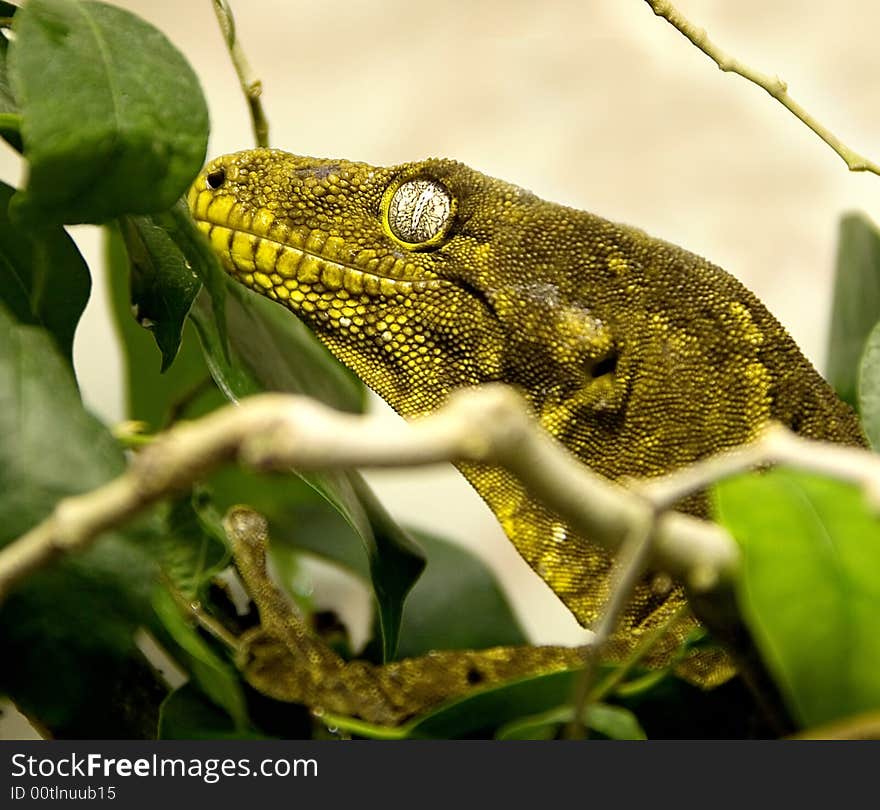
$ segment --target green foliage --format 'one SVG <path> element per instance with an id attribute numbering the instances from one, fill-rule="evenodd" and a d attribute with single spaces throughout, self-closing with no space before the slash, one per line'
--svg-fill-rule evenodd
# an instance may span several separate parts
<path id="1" fill-rule="evenodd" d="M 857 405 L 857 375 L 859 364 L 868 335 L 880 318 L 880 234 L 875 225 L 862 213 L 849 213 L 842 218 L 840 224 L 829 343 L 826 367 L 826 377 L 841 398 L 853 405 Z"/>
<path id="2" fill-rule="evenodd" d="M 880 320 L 867 335 L 858 370 L 858 406 L 865 433 L 872 447 L 876 450 L 880 447 Z M 878 263 L 878 273 L 880 273 L 880 263 Z"/>
<path id="3" fill-rule="evenodd" d="M 14 189 L 0 182 L 0 287 L 4 288 L 3 302 L 20 323 L 39 325 L 46 329 L 67 361 L 71 364 L 74 332 L 89 296 L 91 285 L 89 270 L 72 240 L 61 227 L 53 226 L 30 229 L 11 222 L 8 215 L 8 208 Z"/>
<path id="4" fill-rule="evenodd" d="M 167 590 L 158 590 L 154 598 L 154 608 L 164 628 L 174 645 L 168 645 L 171 652 L 184 664 L 194 684 L 217 707 L 223 710 L 230 719 L 236 731 L 243 732 L 249 727 L 242 683 L 234 667 L 203 638 L 192 624 L 187 622 L 181 609 Z"/>
<path id="5" fill-rule="evenodd" d="M 22 709 L 58 737 L 121 737 L 149 735 L 163 690 L 145 664 L 133 640 L 134 629 L 150 620 L 149 598 L 156 572 L 142 545 L 148 526 L 107 535 L 87 553 L 71 556 L 33 575 L 0 606 L 0 692 L 9 695 Z M 45 329 L 16 322 L 0 303 L 0 485 L 0 548 L 49 515 L 59 498 L 98 487 L 124 469 L 123 455 L 107 430 L 83 408 L 69 365 Z"/>
<path id="6" fill-rule="evenodd" d="M 762 653 L 801 725 L 808 727 L 880 707 L 880 575 L 880 524 L 858 488 L 851 485 L 778 468 L 761 476 L 750 475 L 724 482 L 715 487 L 719 518 L 736 538 L 743 552 L 743 570 L 738 586 L 739 604 Z"/>
<path id="7" fill-rule="evenodd" d="M 15 44 L 0 39 L 0 135 L 21 151 L 29 169 L 26 189 L 0 188 L 0 547 L 8 544 L 45 518 L 63 497 L 96 488 L 125 470 L 124 448 L 83 406 L 73 374 L 71 342 L 90 290 L 90 272 L 62 224 L 107 221 L 107 277 L 124 365 L 127 416 L 152 432 L 266 390 L 306 394 L 344 411 L 359 412 L 365 407 L 365 390 L 288 311 L 230 281 L 179 201 L 203 162 L 208 133 L 207 108 L 189 64 L 159 31 L 126 11 L 88 0 L 31 0 L 22 10 L 0 2 L 0 16 L 15 16 Z M 311 717 L 306 708 L 278 703 L 251 690 L 235 665 L 235 638 L 257 619 L 239 611 L 219 576 L 231 560 L 219 517 L 233 504 L 247 503 L 268 518 L 278 579 L 308 620 L 316 619 L 300 579 L 303 555 L 316 555 L 359 576 L 373 590 L 376 632 L 362 655 L 380 661 L 443 649 L 484 648 L 528 641 L 493 574 L 467 550 L 434 535 L 411 535 L 392 520 L 357 473 L 262 476 L 229 467 L 120 530 L 109 532 L 85 553 L 64 557 L 29 577 L 0 607 L 0 689 L 39 725 L 64 737 L 243 738 L 348 735 L 379 738 L 486 737 L 529 739 L 557 738 L 572 718 L 571 697 L 577 672 L 559 672 L 480 689 L 390 730 L 343 717 Z M 744 565 L 737 586 L 742 613 L 797 722 L 806 726 L 880 708 L 879 537 L 876 519 L 855 489 L 832 481 L 778 471 L 729 481 L 717 488 L 718 514 L 743 548 Z M 614 739 L 759 733 L 746 721 L 755 704 L 739 683 L 704 694 L 665 671 L 648 672 L 635 665 L 632 672 L 603 668 L 601 689 L 584 718 L 591 734 Z M 844 397 L 859 404 L 869 437 L 880 442 L 880 236 L 866 217 L 850 214 L 842 222 L 829 357 L 829 376 Z M 172 692 L 158 679 L 135 643 L 145 631 L 171 656 L 188 680 Z M 343 639 L 327 639 L 349 653 Z"/>
<path id="8" fill-rule="evenodd" d="M 60 223 L 101 222 L 120 215 L 169 209 L 204 162 L 208 130 L 207 110 L 198 81 L 187 61 L 161 32 L 129 12 L 101 3 L 84 0 L 32 0 L 15 17 L 15 37 L 9 53 L 9 74 L 12 91 L 22 116 L 21 133 L 29 169 L 27 188 L 19 192 L 14 203 L 15 213 L 32 221 Z"/>
<path id="9" fill-rule="evenodd" d="M 154 218 L 145 216 L 122 216 L 119 221 L 130 264 L 131 298 L 135 317 L 140 326 L 152 331 L 162 357 L 160 372 L 166 371 L 174 361 L 180 346 L 186 317 L 195 298 L 202 286 L 197 275 L 190 269 L 187 261 L 167 231 Z"/>

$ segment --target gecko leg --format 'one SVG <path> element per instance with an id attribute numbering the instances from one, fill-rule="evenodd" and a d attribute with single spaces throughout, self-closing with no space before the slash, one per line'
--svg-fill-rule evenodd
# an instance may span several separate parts
<path id="1" fill-rule="evenodd" d="M 273 583 L 266 571 L 268 528 L 264 517 L 246 507 L 233 507 L 223 522 L 232 543 L 234 560 L 243 581 L 260 614 L 261 625 L 245 632 L 240 638 L 237 664 L 248 682 L 261 693 L 278 700 L 299 703 L 331 713 L 352 716 L 380 725 L 397 725 L 444 702 L 505 681 L 552 672 L 583 668 L 583 651 L 577 648 L 552 646 L 507 646 L 482 650 L 440 651 L 379 666 L 365 661 L 345 661 L 314 633 L 293 609 L 285 594 Z"/>

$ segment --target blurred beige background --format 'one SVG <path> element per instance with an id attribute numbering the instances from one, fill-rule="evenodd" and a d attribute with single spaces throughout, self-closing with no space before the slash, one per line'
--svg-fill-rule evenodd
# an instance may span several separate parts
<path id="1" fill-rule="evenodd" d="M 820 140 L 760 90 L 737 77 L 724 74 L 640 0 L 470 0 L 466 2 L 234 0 L 239 37 L 263 83 L 273 145 L 298 153 L 388 164 L 435 155 L 453 157 L 554 200 L 636 225 L 714 260 L 757 292 L 821 369 L 823 361 L 837 221 L 843 211 L 859 207 L 876 216 L 880 177 L 852 174 Z M 786 79 L 793 95 L 852 147 L 880 160 L 880 5 L 874 0 L 678 0 L 679 9 L 741 60 Z M 398 520 L 438 530 L 472 549 L 496 569 L 534 641 L 576 643 L 584 634 L 545 586 L 521 562 L 482 503 L 452 469 L 374 474 L 369 477 Z M 246 111 L 208 0 L 128 0 L 118 3 L 156 24 L 189 57 L 202 81 L 210 105 L 213 133 L 208 156 L 248 147 L 252 142 Z M 110 422 L 122 417 L 118 363 L 99 281 L 76 339 L 77 369 L 87 403 Z M 94 268 L 99 261 L 97 231 L 83 226 L 74 235 Z M 20 183 L 21 167 L 9 150 L 0 155 L 0 178 Z M 353 586 L 337 580 L 324 587 L 352 591 Z"/>

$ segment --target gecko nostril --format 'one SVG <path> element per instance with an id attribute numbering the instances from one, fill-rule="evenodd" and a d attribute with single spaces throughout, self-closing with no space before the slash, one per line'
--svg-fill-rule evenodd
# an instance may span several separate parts
<path id="1" fill-rule="evenodd" d="M 590 370 L 591 376 L 595 379 L 612 374 L 616 371 L 618 360 L 618 354 L 616 350 L 612 350 L 609 354 L 597 361 Z"/>
<path id="2" fill-rule="evenodd" d="M 210 190 L 214 190 L 223 185 L 226 179 L 226 172 L 222 167 L 211 172 L 206 175 L 206 184 Z"/>

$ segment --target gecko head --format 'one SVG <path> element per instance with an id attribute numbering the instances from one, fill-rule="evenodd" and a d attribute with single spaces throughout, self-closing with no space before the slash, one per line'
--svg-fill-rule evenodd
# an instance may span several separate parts
<path id="1" fill-rule="evenodd" d="M 525 190 L 484 175 L 452 160 L 433 159 L 385 168 L 347 161 L 300 157 L 276 150 L 255 149 L 220 157 L 210 162 L 195 180 L 188 195 L 190 211 L 229 274 L 252 289 L 284 305 L 303 318 L 337 356 L 402 413 L 432 410 L 452 389 L 498 379 L 520 385 L 540 409 L 549 389 L 563 387 L 566 398 L 595 368 L 606 369 L 614 347 L 607 324 L 573 300 L 558 267 L 559 238 L 577 227 L 572 218 L 585 215 L 545 202 Z"/>

